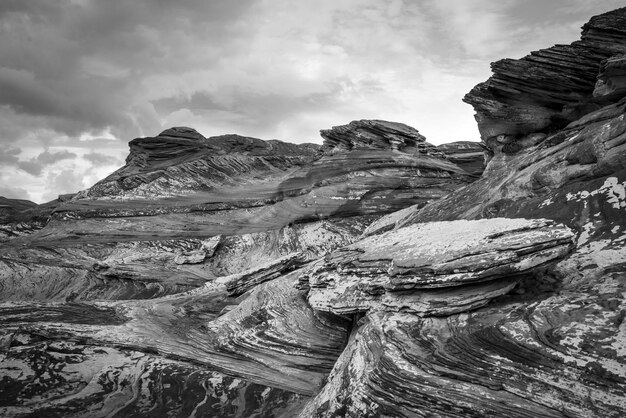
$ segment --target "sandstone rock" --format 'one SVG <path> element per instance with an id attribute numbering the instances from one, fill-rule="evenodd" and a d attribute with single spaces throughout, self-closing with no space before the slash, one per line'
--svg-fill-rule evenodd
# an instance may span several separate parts
<path id="1" fill-rule="evenodd" d="M 299 145 L 232 135 L 226 135 L 207 139 L 191 128 L 171 128 L 154 137 L 138 138 L 129 142 L 130 153 L 126 160 L 126 165 L 87 190 L 78 194 L 77 199 L 149 199 L 188 195 L 201 191 L 240 184 L 250 177 L 257 178 L 269 178 L 284 175 L 286 170 L 298 167 L 316 158 L 318 147 L 312 144 Z"/>
<path id="2" fill-rule="evenodd" d="M 308 301 L 314 308 L 339 314 L 348 314 L 367 311 L 371 309 L 410 312 L 422 315 L 446 315 L 475 308 L 511 290 L 522 276 L 562 259 L 572 248 L 574 234 L 567 228 L 545 220 L 495 219 L 476 221 L 435 222 L 414 225 L 366 238 L 334 252 L 316 265 L 305 277 L 310 287 Z"/>
<path id="3" fill-rule="evenodd" d="M 421 153 L 438 156 L 442 156 L 441 152 L 437 151 L 437 148 L 426 142 L 424 137 L 415 129 L 402 123 L 377 120 L 360 120 L 351 122 L 347 125 L 336 126 L 331 129 L 319 131 L 324 140 L 324 147 L 331 150 L 375 149 L 390 150 L 396 150 L 411 154 Z"/>
<path id="4" fill-rule="evenodd" d="M 614 326 L 620 314 L 610 306 L 623 303 L 623 295 L 609 294 L 599 297 L 578 294 L 556 296 L 522 307 L 512 302 L 468 314 L 455 315 L 445 318 L 421 318 L 414 315 L 398 313 L 381 313 L 369 315 L 353 335 L 330 375 L 326 387 L 302 410 L 301 417 L 327 417 L 422 416 L 428 414 L 445 417 L 471 417 L 494 416 L 529 417 L 595 416 L 620 417 L 626 408 L 626 369 L 623 355 L 608 360 L 605 353 L 620 350 L 624 343 L 624 333 Z"/>
<path id="5" fill-rule="evenodd" d="M 562 131 L 547 138 L 540 144 L 519 155 L 495 158 L 487 169 L 488 175 L 421 210 L 417 208 L 405 210 L 403 219 L 394 218 L 394 224 L 400 226 L 418 222 L 439 220 L 472 219 L 495 217 L 544 217 L 571 224 L 581 228 L 586 224 L 601 221 L 607 225 L 622 225 L 623 215 L 621 191 L 625 177 L 624 155 L 626 155 L 626 98 L 619 102 L 602 108 L 574 122 Z M 482 196 L 477 201 L 474 196 Z"/>
<path id="6" fill-rule="evenodd" d="M 294 223 L 386 213 L 414 204 L 424 205 L 473 180 L 473 176 L 449 160 L 435 147 L 426 144 L 421 136 L 410 137 L 414 129 L 404 125 L 371 120 L 366 126 L 389 135 L 407 135 L 406 145 L 395 151 L 389 147 L 357 147 L 353 150 L 323 155 L 313 151 L 308 144 L 299 145 L 232 136 L 219 137 L 214 141 L 186 131 L 179 137 L 176 130 L 167 131 L 156 138 L 144 138 L 131 141 L 131 152 L 126 165 L 109 177 L 56 208 L 46 228 L 28 240 L 26 245 L 81 241 L 94 243 L 170 239 L 203 239 L 217 235 L 231 236 L 275 230 Z M 356 138 L 358 131 L 343 132 L 345 138 Z M 96 229 L 100 234 L 91 234 Z"/>
<path id="7" fill-rule="evenodd" d="M 107 347 L 89 346 L 71 342 L 48 342 L 34 334 L 19 333 L 13 336 L 15 342 L 6 359 L 0 363 L 0 375 L 4 376 L 0 385 L 3 395 L 0 410 L 2 417 L 37 416 L 79 416 L 100 417 L 115 416 L 235 416 L 294 416 L 307 397 L 278 389 L 252 383 L 203 367 L 194 366 L 188 363 L 165 359 L 156 355 Z M 49 367 L 42 368 L 43 363 Z"/>
<path id="8" fill-rule="evenodd" d="M 472 105 L 476 111 L 476 117 L 482 138 L 488 147 L 494 149 L 494 144 L 490 141 L 500 135 L 507 135 L 514 138 L 536 132 L 551 132 L 562 128 L 568 123 L 597 108 L 593 101 L 593 92 L 600 63 L 617 54 L 626 52 L 626 8 L 622 8 L 592 18 L 583 28 L 581 40 L 568 45 L 559 45 L 533 52 L 520 60 L 505 59 L 492 64 L 493 75 L 487 82 L 479 84 L 465 96 L 464 101 Z M 513 153 L 523 148 L 516 143 L 508 148 Z"/>
<path id="9" fill-rule="evenodd" d="M 440 145 L 436 147 L 445 154 L 448 160 L 456 164 L 467 172 L 475 176 L 480 176 L 484 170 L 485 164 L 485 154 L 486 150 L 482 144 L 478 142 L 464 141 L 458 141 Z"/>
<path id="10" fill-rule="evenodd" d="M 31 201 L 19 199 L 9 199 L 0 196 L 0 242 L 9 240 L 14 238 L 28 235 L 44 227 L 52 211 L 59 201 L 54 201 L 43 205 L 39 205 Z"/>
<path id="11" fill-rule="evenodd" d="M 0 303 L 0 323 L 6 332 L 34 333 L 49 342 L 77 341 L 90 346 L 101 346 L 138 351 L 209 367 L 214 370 L 236 375 L 251 382 L 305 395 L 310 395 L 316 392 L 344 347 L 349 321 L 313 311 L 295 286 L 297 277 L 295 272 L 257 286 L 241 301 L 231 298 L 224 283 L 211 283 L 191 291 L 162 298 L 143 301 L 104 302 L 87 304 L 55 303 Z M 275 270 L 269 268 L 266 274 L 273 275 Z M 264 280 L 257 276 L 254 280 L 259 283 Z M 223 309 L 230 305 L 238 305 L 231 309 Z"/>
<path id="12" fill-rule="evenodd" d="M 626 99 L 622 98 L 621 62 L 626 42 L 626 8 L 592 18 L 579 42 L 538 51 L 520 60 L 504 60 L 494 65 L 494 76 L 465 97 L 477 110 L 483 144 L 455 143 L 434 148 L 414 129 L 399 123 L 365 120 L 323 131 L 325 146 L 289 144 L 232 135 L 206 138 L 189 128 L 170 128 L 156 137 L 133 139 L 126 165 L 90 189 L 55 203 L 12 211 L 11 240 L 0 245 L 0 415 L 17 416 L 229 416 L 549 416 L 620 417 L 626 414 L 625 310 L 626 280 Z M 481 178 L 472 183 L 482 170 L 481 155 L 484 145 L 490 161 Z M 28 235 L 16 237 L 20 221 Z M 43 225 L 31 227 L 39 215 Z"/>

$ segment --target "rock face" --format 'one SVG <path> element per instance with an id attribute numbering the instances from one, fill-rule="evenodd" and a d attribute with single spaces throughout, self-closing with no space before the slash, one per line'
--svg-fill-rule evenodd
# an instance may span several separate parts
<path id="1" fill-rule="evenodd" d="M 343 150 L 364 149 L 397 150 L 412 154 L 421 153 L 442 156 L 443 154 L 435 147 L 425 142 L 425 138 L 415 129 L 402 123 L 377 120 L 361 120 L 352 122 L 346 125 L 337 126 L 320 132 L 325 141 L 324 146 L 329 149 Z"/>
<path id="2" fill-rule="evenodd" d="M 594 98 L 599 99 L 609 100 L 622 97 L 626 94 L 626 54 L 611 56 L 602 62 L 600 72 L 593 93 Z"/>
<path id="3" fill-rule="evenodd" d="M 483 144 L 477 142 L 465 141 L 458 141 L 439 145 L 437 148 L 445 154 L 448 160 L 456 164 L 469 173 L 478 177 L 483 173 L 485 166 L 485 158 L 486 150 Z"/>
<path id="4" fill-rule="evenodd" d="M 133 139 L 127 164 L 92 188 L 49 206 L 44 225 L 0 244 L 0 416 L 266 416 L 337 417 L 398 416 L 623 417 L 626 413 L 626 109 L 621 68 L 625 45 L 626 8 L 593 18 L 583 29 L 582 41 L 495 64 L 493 77 L 465 96 L 475 106 L 484 144 L 455 143 L 436 148 L 406 124 L 380 121 L 356 121 L 323 132 L 324 146 L 296 145 L 231 135 L 207 138 L 188 128 L 172 128 L 153 138 Z M 3 222 L 32 219 L 29 205 L 12 209 Z M 490 162 L 482 172 L 483 149 Z"/>
<path id="5" fill-rule="evenodd" d="M 330 376 L 328 385 L 305 408 L 300 416 L 377 416 L 381 415 L 400 416 L 577 416 L 620 417 L 626 412 L 626 362 L 622 348 L 626 341 L 623 322 L 626 275 L 626 201 L 626 165 L 626 100 L 618 88 L 607 88 L 609 77 L 617 77 L 612 86 L 619 86 L 618 70 L 610 70 L 611 58 L 618 61 L 625 44 L 622 23 L 626 13 L 625 8 L 592 19 L 585 27 L 581 43 L 542 51 L 520 61 L 494 65 L 494 77 L 466 96 L 478 102 L 477 112 L 483 138 L 494 155 L 480 179 L 423 208 L 413 207 L 382 217 L 368 227 L 363 235 L 381 240 L 412 227 L 428 226 L 442 221 L 481 220 L 486 223 L 503 218 L 547 218 L 564 224 L 577 231 L 576 246 L 567 257 L 523 279 L 509 293 L 471 311 L 438 317 L 435 310 L 421 315 L 378 308 L 365 314 Z M 547 94 L 559 101 L 559 91 L 581 92 L 577 104 L 564 120 L 567 125 L 559 129 L 557 124 L 542 125 L 548 119 L 530 113 L 547 104 Z M 570 83 L 575 73 L 582 77 L 586 67 L 563 51 L 576 52 L 578 59 L 597 55 L 598 64 L 609 56 L 600 70 L 596 99 L 591 99 L 595 78 L 588 76 L 583 93 Z M 552 67 L 571 67 L 555 77 L 547 77 L 549 66 L 541 64 L 552 53 Z M 529 71 L 531 63 L 544 70 Z M 489 132 L 494 126 L 505 130 Z M 505 81 L 511 89 L 507 95 Z"/>
<path id="6" fill-rule="evenodd" d="M 605 69 L 601 75 L 596 96 L 608 94 L 620 80 L 608 81 L 620 65 L 617 56 L 626 52 L 626 13 L 622 8 L 591 19 L 583 28 L 581 40 L 568 45 L 559 45 L 537 51 L 519 60 L 505 59 L 492 64 L 493 75 L 489 80 L 478 85 L 465 96 L 464 101 L 472 105 L 476 111 L 476 117 L 483 141 L 495 153 L 513 154 L 536 143 L 538 139 L 536 134 L 552 133 L 600 106 L 594 101 L 594 90 L 600 64 L 604 61 Z"/>
<path id="7" fill-rule="evenodd" d="M 542 220 L 495 219 L 476 221 L 433 222 L 426 224 L 416 224 L 382 234 L 369 237 L 334 252 L 328 256 L 307 275 L 310 288 L 307 301 L 316 309 L 341 314 L 350 314 L 372 310 L 409 312 L 420 315 L 448 315 L 465 311 L 487 304 L 492 299 L 507 293 L 525 276 L 563 258 L 573 246 L 573 233 L 566 227 Z"/>

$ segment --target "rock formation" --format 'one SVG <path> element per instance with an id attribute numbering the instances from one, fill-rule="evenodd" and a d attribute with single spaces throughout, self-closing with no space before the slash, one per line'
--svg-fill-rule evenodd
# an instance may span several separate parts
<path id="1" fill-rule="evenodd" d="M 495 153 L 513 154 L 536 143 L 544 135 L 557 131 L 590 111 L 598 109 L 600 105 L 593 98 L 600 64 L 604 61 L 605 69 L 598 82 L 600 87 L 597 94 L 603 95 L 616 88 L 611 86 L 619 80 L 611 81 L 606 80 L 620 67 L 616 55 L 623 54 L 626 41 L 626 20 L 624 9 L 617 10 L 594 17 L 584 25 L 581 40 L 568 45 L 559 45 L 533 52 L 529 55 L 517 60 L 505 59 L 492 64 L 493 75 L 489 80 L 476 86 L 465 96 L 464 101 L 472 105 L 476 111 L 476 118 L 483 141 Z"/>
<path id="2" fill-rule="evenodd" d="M 525 276 L 553 261 L 562 259 L 572 247 L 573 234 L 568 228 L 540 220 L 496 219 L 471 221 L 433 222 L 425 224 L 415 224 L 382 234 L 369 237 L 336 251 L 329 255 L 307 275 L 309 287 L 308 300 L 313 308 L 341 315 L 372 311 L 398 311 L 424 315 L 448 315 L 473 309 L 486 304 L 492 299 L 507 293 Z M 416 242 L 429 245 L 416 246 Z"/>
<path id="3" fill-rule="evenodd" d="M 293 416 L 309 395 L 316 394 L 344 347 L 352 320 L 313 310 L 298 287 L 301 266 L 355 241 L 375 217 L 415 203 L 420 207 L 475 179 L 417 134 L 409 147 L 365 147 L 355 138 L 354 149 L 339 150 L 327 142 L 323 148 L 310 144 L 298 145 L 231 135 L 206 138 L 190 128 L 171 128 L 152 138 L 133 139 L 126 165 L 89 189 L 51 207 L 40 230 L 32 229 L 27 236 L 13 236 L 1 247 L 0 266 L 2 340 L 5 359 L 0 366 L 0 374 L 7 374 L 2 387 L 13 390 L 4 404 L 6 415 L 68 413 L 89 409 L 97 416 L 126 413 L 143 414 L 151 408 L 176 415 L 194 401 L 198 411 L 261 411 L 261 415 Z M 171 379 L 176 390 L 211 391 L 211 395 L 224 401 L 206 408 L 201 397 L 174 395 L 163 405 L 157 398 L 168 389 L 153 379 Z M 405 125 L 378 121 L 371 125 L 386 124 L 385 136 L 417 131 Z M 33 364 L 24 353 L 48 359 L 44 368 Z M 235 405 L 236 398 L 251 396 L 245 404 Z M 47 379 L 45 368 L 55 368 L 54 377 Z M 34 392 L 41 401 L 28 403 Z M 198 378 L 180 381 L 188 373 Z M 476 156 L 475 165 L 482 165 L 482 156 Z M 59 384 L 68 389 L 60 397 Z M 81 378 L 71 375 L 79 369 Z"/>
<path id="4" fill-rule="evenodd" d="M 411 126 L 368 119 L 322 131 L 324 145 L 297 145 L 231 135 L 206 138 L 190 128 L 170 128 L 154 138 L 133 139 L 126 165 L 89 189 L 45 207 L 5 200 L 1 223 L 7 232 L 0 247 L 0 416 L 268 416 L 335 417 L 400 416 L 621 417 L 626 415 L 626 231 L 626 91 L 623 78 L 626 8 L 592 18 L 583 28 L 582 41 L 541 50 L 519 60 L 504 60 L 493 65 L 494 75 L 468 93 L 465 100 L 475 107 L 483 144 L 461 142 L 434 147 Z M 33 226 L 38 218 L 42 224 L 16 233 L 18 222 Z M 482 173 L 484 151 L 489 163 Z"/>

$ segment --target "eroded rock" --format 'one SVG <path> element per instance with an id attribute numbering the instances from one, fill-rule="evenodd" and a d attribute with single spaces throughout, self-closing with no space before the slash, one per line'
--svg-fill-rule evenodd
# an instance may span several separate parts
<path id="1" fill-rule="evenodd" d="M 314 308 L 339 314 L 348 314 L 372 310 L 404 311 L 425 315 L 447 315 L 475 308 L 511 290 L 522 276 L 562 259 L 572 249 L 574 234 L 569 228 L 546 220 L 504 219 L 497 218 L 477 221 L 434 222 L 413 225 L 363 239 L 349 246 L 337 250 L 315 265 L 304 277 L 310 287 L 308 301 Z"/>
<path id="2" fill-rule="evenodd" d="M 563 128 L 567 124 L 598 108 L 593 96 L 599 65 L 606 59 L 597 95 L 604 95 L 605 101 L 609 97 L 604 94 L 603 86 L 611 89 L 608 79 L 613 72 L 612 67 L 619 68 L 619 58 L 612 58 L 626 51 L 626 7 L 594 17 L 584 25 L 581 40 L 568 45 L 559 45 L 533 52 L 520 59 L 504 59 L 492 64 L 493 76 L 475 87 L 462 99 L 474 107 L 479 130 L 486 146 L 496 153 L 515 154 L 526 147 L 521 138 L 532 133 L 550 133 Z M 504 145 L 497 138 L 510 139 L 510 143 Z M 619 87 L 611 99 L 624 97 L 618 94 Z"/>

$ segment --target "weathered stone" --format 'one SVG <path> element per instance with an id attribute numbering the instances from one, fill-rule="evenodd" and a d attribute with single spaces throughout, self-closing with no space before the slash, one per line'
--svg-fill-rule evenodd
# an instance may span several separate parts
<path id="1" fill-rule="evenodd" d="M 602 62 L 599 75 L 593 92 L 593 96 L 598 99 L 609 100 L 617 100 L 622 97 L 626 96 L 626 54 L 611 56 Z"/>
<path id="2" fill-rule="evenodd" d="M 456 164 L 464 170 L 473 175 L 480 176 L 484 170 L 485 164 L 485 156 L 486 150 L 483 144 L 478 142 L 464 141 L 458 141 L 440 145 L 436 147 L 445 154 L 448 160 Z"/>
<path id="3" fill-rule="evenodd" d="M 33 332 L 49 341 L 80 341 L 86 345 L 115 347 L 150 353 L 186 362 L 208 366 L 215 370 L 232 374 L 252 382 L 306 395 L 315 393 L 344 347 L 349 321 L 312 310 L 295 286 L 297 276 L 295 272 L 255 287 L 243 300 L 230 298 L 226 283 L 215 282 L 191 291 L 158 299 L 84 304 L 56 303 L 39 304 L 31 303 L 0 303 L 0 323 L 6 332 Z M 266 281 L 256 272 L 251 272 L 255 283 Z M 274 278 L 275 268 L 264 269 L 270 280 Z M 236 279 L 235 283 L 240 289 L 245 279 Z"/>
<path id="4" fill-rule="evenodd" d="M 447 315 L 475 308 L 511 290 L 522 276 L 562 259 L 572 248 L 574 235 L 568 228 L 546 220 L 496 219 L 475 221 L 434 222 L 413 225 L 363 239 L 349 246 L 337 250 L 315 265 L 305 276 L 310 287 L 308 301 L 314 308 L 339 314 L 348 314 L 367 311 L 371 309 L 410 312 L 422 315 Z"/>
<path id="5" fill-rule="evenodd" d="M 624 355 L 614 354 L 607 358 L 608 353 L 622 353 L 626 334 L 615 326 L 621 315 L 614 307 L 623 303 L 623 295 L 614 293 L 591 297 L 582 293 L 551 297 L 525 306 L 515 302 L 444 318 L 426 318 L 400 313 L 372 314 L 362 321 L 329 376 L 328 383 L 301 413 L 300 417 L 334 417 L 416 416 L 469 417 L 499 416 L 522 417 L 552 417 L 575 416 L 620 417 L 626 409 L 626 364 Z"/>
<path id="6" fill-rule="evenodd" d="M 346 125 L 336 126 L 331 129 L 319 131 L 324 140 L 324 147 L 329 150 L 345 150 L 368 149 L 391 150 L 400 151 L 410 154 L 416 154 L 420 153 L 442 157 L 443 153 L 434 146 L 426 142 L 424 137 L 415 129 L 402 123 L 379 120 L 361 120 L 353 121 Z"/>
<path id="7" fill-rule="evenodd" d="M 256 384 L 206 368 L 141 352 L 108 347 L 83 345 L 72 342 L 48 342 L 35 334 L 20 333 L 13 336 L 14 346 L 9 351 L 5 360 L 0 362 L 0 374 L 3 378 L 0 387 L 3 396 L 0 402 L 0 415 L 6 417 L 39 416 L 68 416 L 91 417 L 124 416 L 250 416 L 282 416 L 287 418 L 295 415 L 307 397 L 283 390 Z"/>
<path id="8" fill-rule="evenodd" d="M 493 75 L 489 80 L 476 86 L 463 99 L 474 107 L 479 130 L 485 145 L 497 154 L 502 150 L 497 148 L 495 138 L 505 135 L 515 140 L 504 148 L 504 153 L 515 153 L 525 147 L 517 140 L 522 136 L 538 132 L 554 132 L 598 107 L 592 98 L 600 63 L 617 54 L 626 52 L 626 8 L 621 8 L 592 18 L 583 28 L 581 40 L 568 45 L 559 45 L 533 52 L 529 55 L 517 60 L 505 59 L 492 64 Z"/>

